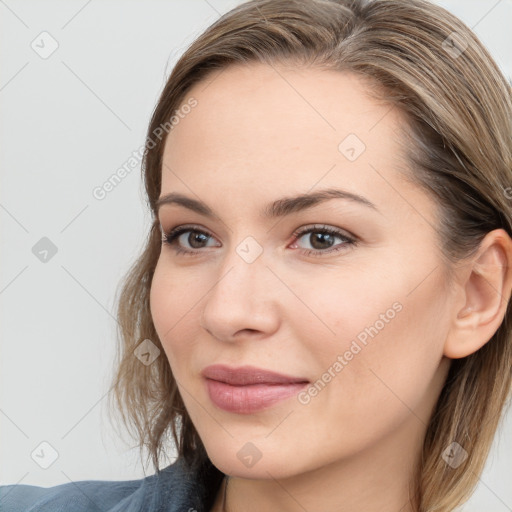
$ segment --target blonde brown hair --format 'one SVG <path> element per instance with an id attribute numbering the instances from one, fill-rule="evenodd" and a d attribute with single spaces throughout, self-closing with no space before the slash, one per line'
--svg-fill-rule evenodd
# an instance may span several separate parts
<path id="1" fill-rule="evenodd" d="M 162 155 L 166 137 L 155 139 L 155 131 L 169 121 L 184 101 L 190 88 L 215 70 L 242 63 L 261 62 L 273 65 L 278 62 L 355 73 L 366 79 L 375 98 L 397 108 L 405 117 L 408 128 L 403 130 L 403 142 L 410 165 L 410 177 L 436 199 L 440 213 L 438 231 L 442 257 L 452 264 L 474 254 L 486 233 L 500 227 L 512 236 L 512 208 L 506 192 L 512 181 L 512 89 L 483 45 L 472 31 L 453 14 L 426 0 L 254 0 L 241 4 L 220 18 L 193 42 L 174 67 L 151 117 L 143 163 L 143 175 L 147 198 L 154 220 L 141 255 L 125 275 L 118 301 L 119 351 L 113 390 L 124 422 L 139 442 L 140 449 L 146 448 L 157 471 L 170 433 L 180 456 L 191 464 L 206 458 L 204 447 L 188 415 L 165 356 L 146 366 L 132 352 L 142 340 L 149 339 L 164 352 L 150 316 L 149 297 L 153 273 L 161 250 L 161 234 L 155 204 L 161 192 Z M 418 512 L 451 511 L 469 498 L 480 476 L 510 392 L 512 375 L 511 308 L 508 302 L 505 318 L 491 340 L 471 356 L 453 360 L 449 374 L 429 423 L 413 489 Z M 441 454 L 453 442 L 459 443 L 469 456 L 456 470 L 447 465 Z"/>

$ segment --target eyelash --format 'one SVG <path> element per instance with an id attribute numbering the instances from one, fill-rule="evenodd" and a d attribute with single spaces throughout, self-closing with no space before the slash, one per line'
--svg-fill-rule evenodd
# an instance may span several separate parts
<path id="1" fill-rule="evenodd" d="M 298 230 L 293 233 L 294 239 L 294 243 L 299 239 L 306 234 L 316 232 L 329 234 L 343 239 L 344 243 L 335 248 L 329 249 L 324 251 L 312 249 L 306 249 L 302 252 L 307 256 L 320 256 L 337 252 L 346 248 L 351 248 L 357 245 L 358 240 L 353 236 L 349 237 L 342 232 L 336 229 L 321 225 L 316 225 L 305 229 Z M 193 256 L 203 252 L 203 249 L 193 250 L 184 249 L 175 243 L 181 234 L 188 232 L 198 233 L 212 238 L 211 234 L 194 226 L 179 226 L 166 233 L 162 232 L 162 243 L 173 247 L 176 253 L 188 256 Z"/>

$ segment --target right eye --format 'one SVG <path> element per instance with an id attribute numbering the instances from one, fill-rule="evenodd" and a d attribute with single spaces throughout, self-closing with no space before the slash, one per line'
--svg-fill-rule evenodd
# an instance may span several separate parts
<path id="1" fill-rule="evenodd" d="M 171 246 L 177 254 L 190 255 L 194 255 L 199 254 L 201 248 L 205 247 L 203 244 L 208 241 L 209 238 L 213 239 L 211 234 L 196 227 L 188 226 L 178 226 L 167 233 L 163 232 L 162 240 L 163 244 Z M 191 248 L 183 248 L 181 244 L 186 243 L 190 244 Z M 186 234 L 189 236 L 182 236 Z"/>

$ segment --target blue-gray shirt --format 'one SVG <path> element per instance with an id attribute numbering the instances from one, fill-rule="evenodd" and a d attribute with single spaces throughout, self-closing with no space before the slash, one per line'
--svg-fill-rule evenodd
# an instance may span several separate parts
<path id="1" fill-rule="evenodd" d="M 31 485 L 8 485 L 0 486 L 0 512 L 7 512 L 209 512 L 214 502 L 224 476 L 208 459 L 189 469 L 182 459 L 178 458 L 174 463 L 152 475 L 138 480 L 115 481 L 86 480 L 67 483 L 47 488 Z"/>

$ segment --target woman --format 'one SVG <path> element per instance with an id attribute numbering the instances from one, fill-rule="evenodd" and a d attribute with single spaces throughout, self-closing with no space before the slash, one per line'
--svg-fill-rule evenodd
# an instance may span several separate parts
<path id="1" fill-rule="evenodd" d="M 156 475 L 128 482 L 78 482 L 47 489 L 22 485 L 1 487 L 2 510 L 61 510 L 344 511 L 452 511 L 467 500 L 479 478 L 511 388 L 512 347 L 510 328 L 512 234 L 512 89 L 483 45 L 461 21 L 440 7 L 423 0 L 261 1 L 244 2 L 218 20 L 192 44 L 176 65 L 157 104 L 149 127 L 144 162 L 145 186 L 154 221 L 145 250 L 127 274 L 119 301 L 121 355 L 114 385 L 115 395 L 126 420 L 154 461 Z M 170 431 L 178 448 L 178 460 L 160 471 L 158 462 Z"/>

